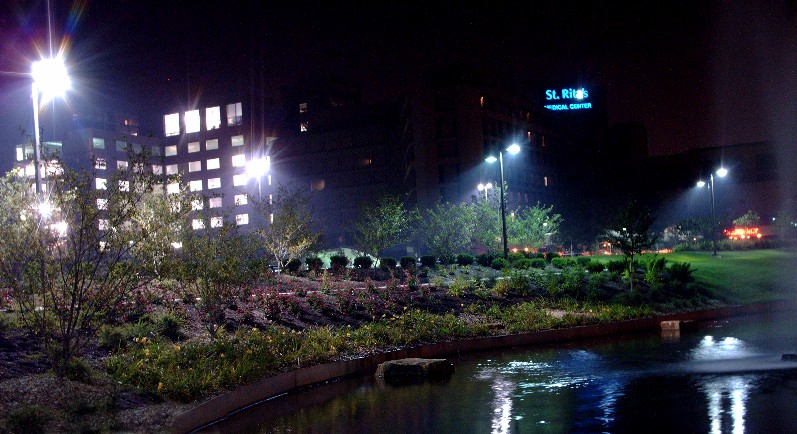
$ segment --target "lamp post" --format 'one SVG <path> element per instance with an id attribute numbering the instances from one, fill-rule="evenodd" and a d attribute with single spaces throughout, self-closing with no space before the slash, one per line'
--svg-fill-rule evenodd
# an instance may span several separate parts
<path id="1" fill-rule="evenodd" d="M 505 197 L 504 199 L 504 182 L 503 159 L 503 150 L 499 150 L 499 156 L 496 160 L 495 156 L 488 156 L 485 160 L 486 162 L 491 163 L 499 160 L 500 184 L 500 202 L 501 210 L 502 232 L 503 249 L 504 259 L 508 259 L 507 231 L 506 224 Z M 518 144 L 513 144 L 506 149 L 510 154 L 516 154 L 521 150 Z"/>
<path id="2" fill-rule="evenodd" d="M 33 79 L 32 86 L 32 98 L 34 121 L 34 168 L 36 193 L 40 194 L 42 189 L 41 182 L 41 156 L 40 149 L 42 145 L 39 122 L 39 115 L 41 104 L 57 96 L 63 96 L 64 93 L 71 88 L 71 83 L 63 59 L 60 55 L 55 57 L 47 58 L 42 59 L 33 63 L 31 69 L 31 74 Z"/>
<path id="3" fill-rule="evenodd" d="M 715 209 L 714 181 L 714 173 L 711 173 L 708 188 L 710 191 L 711 206 L 712 220 L 712 234 L 713 252 L 713 256 L 717 256 L 716 222 Z M 715 173 L 720 177 L 725 177 L 729 171 L 721 166 Z M 697 182 L 697 186 L 701 188 L 707 185 L 702 179 Z"/>
<path id="4" fill-rule="evenodd" d="M 477 189 L 480 191 L 484 191 L 485 200 L 489 199 L 488 198 L 488 189 L 492 189 L 493 187 L 492 183 L 487 182 L 489 183 L 484 184 L 480 183 L 478 184 Z"/>
<path id="5" fill-rule="evenodd" d="M 258 181 L 258 199 L 262 199 L 261 183 L 261 179 L 264 174 L 268 172 L 270 165 L 270 157 L 262 157 L 257 159 L 252 160 L 247 164 L 246 171 L 250 178 L 256 177 Z"/>

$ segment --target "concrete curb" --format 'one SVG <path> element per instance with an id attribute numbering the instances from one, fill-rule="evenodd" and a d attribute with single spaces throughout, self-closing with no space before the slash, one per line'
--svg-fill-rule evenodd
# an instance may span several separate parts
<path id="1" fill-rule="evenodd" d="M 609 323 L 539 331 L 519 334 L 472 338 L 438 343 L 381 353 L 357 359 L 327 363 L 294 370 L 266 378 L 210 399 L 175 417 L 168 431 L 174 433 L 189 433 L 223 419 L 245 408 L 300 387 L 322 383 L 333 379 L 376 371 L 378 365 L 386 361 L 407 358 L 440 358 L 455 354 L 555 342 L 560 342 L 657 329 L 662 321 L 677 320 L 701 321 L 729 317 L 797 309 L 797 303 L 766 303 L 760 304 L 731 306 L 698 311 L 669 314 L 655 317 Z"/>

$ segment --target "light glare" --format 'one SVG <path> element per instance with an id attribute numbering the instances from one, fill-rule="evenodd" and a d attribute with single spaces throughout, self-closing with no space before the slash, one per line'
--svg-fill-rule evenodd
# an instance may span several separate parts
<path id="1" fill-rule="evenodd" d="M 35 85 L 41 94 L 43 102 L 48 101 L 56 97 L 63 97 L 66 91 L 71 89 L 71 84 L 63 58 L 61 55 L 53 58 L 45 58 L 33 63 L 31 68 L 33 80 Z"/>

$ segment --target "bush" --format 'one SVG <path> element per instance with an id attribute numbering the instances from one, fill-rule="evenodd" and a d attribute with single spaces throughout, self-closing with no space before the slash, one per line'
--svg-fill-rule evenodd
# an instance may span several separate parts
<path id="1" fill-rule="evenodd" d="M 686 262 L 677 262 L 671 264 L 668 270 L 670 275 L 671 280 L 680 282 L 685 284 L 694 281 L 693 272 L 694 271 L 691 267 L 691 264 Z"/>
<path id="2" fill-rule="evenodd" d="M 547 264 L 547 262 L 544 257 L 536 257 L 531 259 L 530 258 L 532 268 L 541 269 L 542 269 L 546 268 Z"/>
<path id="3" fill-rule="evenodd" d="M 70 380 L 80 382 L 86 384 L 92 384 L 93 376 L 92 378 L 93 369 L 88 362 L 80 358 L 75 357 L 69 360 L 64 369 L 64 377 Z"/>
<path id="4" fill-rule="evenodd" d="M 439 258 L 440 264 L 445 265 L 447 265 L 452 264 L 456 262 L 456 257 L 452 255 L 441 255 Z"/>
<path id="5" fill-rule="evenodd" d="M 316 256 L 312 257 L 308 257 L 305 259 L 305 263 L 307 267 L 308 270 L 311 271 L 317 272 L 321 269 L 323 265 L 323 260 L 319 257 L 314 257 Z"/>
<path id="6" fill-rule="evenodd" d="M 580 265 L 584 266 L 592 262 L 591 258 L 586 256 L 578 256 L 580 257 L 576 257 L 575 260 L 578 265 Z"/>
<path id="7" fill-rule="evenodd" d="M 402 269 L 403 269 L 407 270 L 416 268 L 416 266 L 417 262 L 415 257 L 411 256 L 403 256 L 402 258 L 401 256 L 399 263 Z"/>
<path id="8" fill-rule="evenodd" d="M 334 255 L 330 257 L 330 265 L 333 270 L 341 270 L 347 267 L 349 262 L 348 258 L 344 255 Z"/>
<path id="9" fill-rule="evenodd" d="M 159 334 L 173 341 L 182 339 L 184 336 L 181 330 L 187 325 L 187 321 L 182 317 L 170 311 L 167 311 L 155 319 L 154 324 Z"/>
<path id="10" fill-rule="evenodd" d="M 32 405 L 24 405 L 15 408 L 8 413 L 6 419 L 6 428 L 8 432 L 17 433 L 41 433 L 46 432 L 47 425 L 50 418 L 46 412 L 38 406 Z"/>
<path id="11" fill-rule="evenodd" d="M 606 267 L 603 263 L 596 261 L 591 261 L 585 265 L 585 268 L 591 273 L 598 273 L 603 272 Z"/>
<path id="12" fill-rule="evenodd" d="M 552 259 L 560 257 L 561 256 L 557 253 L 555 252 L 545 252 L 544 256 L 546 260 L 546 261 L 550 263 L 552 260 Z"/>
<path id="13" fill-rule="evenodd" d="M 606 268 L 612 273 L 620 273 L 628 269 L 628 263 L 624 260 L 614 260 L 610 261 L 606 264 Z"/>
<path id="14" fill-rule="evenodd" d="M 373 263 L 373 259 L 368 256 L 359 256 L 354 258 L 353 264 L 355 268 L 362 269 L 370 269 Z"/>
<path id="15" fill-rule="evenodd" d="M 297 273 L 302 264 L 300 259 L 295 258 L 293 259 L 292 259 L 286 264 L 285 268 L 289 273 L 293 273 L 293 274 Z"/>
<path id="16" fill-rule="evenodd" d="M 523 258 L 515 261 L 511 264 L 512 268 L 523 270 L 527 269 L 532 267 L 532 260 L 527 258 Z"/>
<path id="17" fill-rule="evenodd" d="M 506 259 L 502 258 L 495 258 L 492 262 L 490 266 L 492 268 L 497 270 L 501 270 L 508 267 L 509 263 Z"/>
<path id="18" fill-rule="evenodd" d="M 397 262 L 395 258 L 389 257 L 385 257 L 380 259 L 380 267 L 387 270 L 391 270 L 396 268 Z"/>
<path id="19" fill-rule="evenodd" d="M 473 264 L 475 260 L 474 256 L 470 254 L 459 254 L 456 261 L 458 265 L 463 266 L 468 266 Z"/>
<path id="20" fill-rule="evenodd" d="M 424 255 L 420 257 L 420 262 L 422 266 L 433 268 L 436 264 L 436 257 L 432 255 Z"/>
<path id="21" fill-rule="evenodd" d="M 572 266 L 575 265 L 575 261 L 569 258 L 555 257 L 553 258 L 552 258 L 550 262 L 553 267 L 561 269 L 564 269 Z"/>
<path id="22" fill-rule="evenodd" d="M 524 254 L 520 252 L 510 252 L 508 255 L 508 260 L 511 264 L 519 260 L 524 259 L 526 258 Z"/>
<path id="23" fill-rule="evenodd" d="M 492 263 L 492 262 L 495 258 L 495 255 L 489 253 L 485 253 L 478 256 L 477 256 L 476 260 L 478 264 L 484 267 L 490 267 Z"/>

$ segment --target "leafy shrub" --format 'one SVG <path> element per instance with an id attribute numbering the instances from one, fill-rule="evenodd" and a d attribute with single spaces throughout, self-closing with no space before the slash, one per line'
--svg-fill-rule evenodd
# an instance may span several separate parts
<path id="1" fill-rule="evenodd" d="M 595 261 L 591 261 L 585 265 L 585 268 L 591 273 L 600 273 L 604 271 L 605 267 L 605 265 L 601 262 Z"/>
<path id="2" fill-rule="evenodd" d="M 455 297 L 461 297 L 467 293 L 473 291 L 477 283 L 473 279 L 469 279 L 459 276 L 457 276 L 450 285 L 448 290 L 448 294 Z"/>
<path id="3" fill-rule="evenodd" d="M 663 273 L 665 269 L 666 261 L 666 257 L 655 257 L 646 262 L 646 268 L 645 281 L 652 285 L 657 285 L 662 283 Z"/>
<path id="4" fill-rule="evenodd" d="M 333 271 L 339 271 L 347 267 L 349 262 L 348 258 L 344 255 L 332 255 L 330 258 L 330 264 Z"/>
<path id="5" fill-rule="evenodd" d="M 373 259 L 368 256 L 359 256 L 354 258 L 353 264 L 355 268 L 362 269 L 370 269 L 373 263 Z"/>
<path id="6" fill-rule="evenodd" d="M 507 283 L 507 291 L 503 294 L 511 293 L 521 295 L 526 295 L 530 286 L 531 280 L 526 272 L 513 268 L 506 268 L 502 270 L 502 275 L 503 279 L 498 283 Z M 532 260 L 524 259 L 528 262 Z"/>
<path id="7" fill-rule="evenodd" d="M 7 414 L 6 421 L 6 429 L 12 433 L 41 433 L 46 432 L 47 424 L 50 417 L 43 409 L 35 405 L 23 405 L 13 409 Z"/>
<path id="8" fill-rule="evenodd" d="M 441 264 L 446 265 L 455 263 L 456 259 L 457 258 L 452 255 L 441 255 L 439 258 Z"/>
<path id="9" fill-rule="evenodd" d="M 561 256 L 557 253 L 555 252 L 545 252 L 544 256 L 546 260 L 546 261 L 550 263 L 552 260 L 552 259 L 560 257 Z"/>
<path id="10" fill-rule="evenodd" d="M 155 319 L 154 324 L 159 334 L 172 340 L 179 340 L 184 337 L 182 330 L 187 324 L 186 319 L 179 315 L 178 315 L 171 311 L 166 311 Z"/>
<path id="11" fill-rule="evenodd" d="M 297 273 L 302 264 L 300 259 L 295 258 L 293 259 L 292 259 L 287 263 L 285 267 L 288 272 L 293 274 Z"/>
<path id="12" fill-rule="evenodd" d="M 520 252 L 510 252 L 507 257 L 510 264 L 522 259 L 526 258 L 524 254 Z"/>
<path id="13" fill-rule="evenodd" d="M 532 267 L 532 262 L 533 260 L 526 258 L 525 258 L 514 261 L 511 266 L 516 269 L 524 270 Z"/>
<path id="14" fill-rule="evenodd" d="M 64 369 L 64 377 L 70 380 L 92 385 L 93 379 L 93 369 L 88 362 L 83 359 L 75 357 L 69 360 Z"/>
<path id="15" fill-rule="evenodd" d="M 402 269 L 406 270 L 409 269 L 414 269 L 416 266 L 416 258 L 412 256 L 403 256 L 402 258 L 401 256 L 399 263 Z"/>
<path id="16" fill-rule="evenodd" d="M 537 257 L 530 259 L 532 268 L 540 269 L 544 269 L 547 265 L 547 261 L 542 257 Z"/>
<path id="17" fill-rule="evenodd" d="M 572 259 L 568 258 L 557 257 L 553 257 L 550 262 L 552 266 L 556 268 L 563 269 L 573 266 L 575 263 Z"/>
<path id="18" fill-rule="evenodd" d="M 490 267 L 492 263 L 492 262 L 495 258 L 495 255 L 488 253 L 477 255 L 476 260 L 478 264 L 484 267 Z"/>
<path id="19" fill-rule="evenodd" d="M 323 265 L 323 261 L 320 257 L 312 256 L 313 257 L 308 257 L 305 259 L 305 263 L 307 267 L 308 270 L 311 271 L 317 272 L 321 269 Z"/>
<path id="20" fill-rule="evenodd" d="M 457 256 L 457 264 L 461 266 L 468 266 L 473 264 L 475 260 L 474 256 L 470 254 L 460 254 L 458 255 Z"/>
<path id="21" fill-rule="evenodd" d="M 676 262 L 671 264 L 668 270 L 671 278 L 674 281 L 678 281 L 684 283 L 689 283 L 694 281 L 693 272 L 694 271 L 691 267 L 691 264 L 687 262 Z"/>
<path id="22" fill-rule="evenodd" d="M 422 266 L 433 268 L 436 264 L 436 257 L 432 255 L 424 255 L 420 257 L 420 262 Z"/>
<path id="23" fill-rule="evenodd" d="M 587 256 L 578 256 L 580 257 L 576 257 L 575 260 L 578 265 L 580 265 L 584 266 L 592 262 L 591 258 Z"/>
<path id="24" fill-rule="evenodd" d="M 395 258 L 389 257 L 384 257 L 379 259 L 380 268 L 384 269 L 389 270 L 395 269 L 397 265 L 397 261 Z"/>
<path id="25" fill-rule="evenodd" d="M 506 259 L 502 258 L 494 258 L 490 266 L 492 268 L 497 270 L 501 270 L 508 267 L 509 263 Z"/>
<path id="26" fill-rule="evenodd" d="M 609 272 L 614 273 L 619 273 L 623 272 L 627 270 L 628 266 L 627 262 L 623 259 L 624 260 L 614 260 L 610 261 L 606 264 L 606 268 Z"/>

